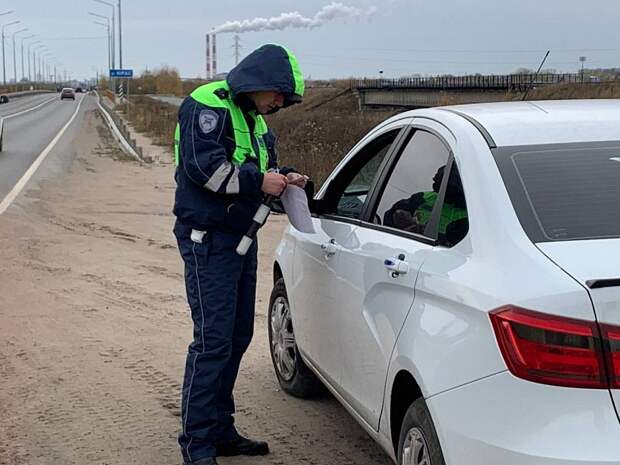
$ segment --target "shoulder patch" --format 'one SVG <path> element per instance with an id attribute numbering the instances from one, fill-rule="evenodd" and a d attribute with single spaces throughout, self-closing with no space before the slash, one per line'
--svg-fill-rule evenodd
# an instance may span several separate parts
<path id="1" fill-rule="evenodd" d="M 201 110 L 199 114 L 199 124 L 201 131 L 205 134 L 212 132 L 217 127 L 219 116 L 215 111 L 211 110 Z"/>

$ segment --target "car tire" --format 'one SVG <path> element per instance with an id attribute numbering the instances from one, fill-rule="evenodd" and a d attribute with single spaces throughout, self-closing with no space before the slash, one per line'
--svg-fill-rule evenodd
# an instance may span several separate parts
<path id="1" fill-rule="evenodd" d="M 445 463 L 436 431 L 429 411 L 423 398 L 421 398 L 412 403 L 406 413 L 403 420 L 400 434 L 397 457 L 399 465 L 445 465 Z"/>
<path id="2" fill-rule="evenodd" d="M 274 285 L 271 295 L 268 314 L 268 328 L 270 353 L 275 372 L 279 383 L 283 390 L 294 397 L 303 398 L 310 398 L 315 397 L 323 393 L 325 388 L 317 377 L 304 363 L 299 353 L 294 337 L 287 293 L 283 277 L 279 278 Z M 288 336 L 286 344 L 284 340 L 285 335 Z"/>

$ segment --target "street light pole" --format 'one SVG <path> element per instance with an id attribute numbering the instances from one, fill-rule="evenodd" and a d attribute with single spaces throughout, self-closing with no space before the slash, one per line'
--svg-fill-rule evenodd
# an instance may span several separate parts
<path id="1" fill-rule="evenodd" d="M 22 81 L 25 80 L 24 56 L 24 41 L 35 37 L 35 35 L 31 35 L 26 37 L 21 38 L 21 73 Z"/>
<path id="2" fill-rule="evenodd" d="M 119 68 L 122 69 L 123 67 L 122 43 L 122 17 L 121 4 L 121 0 L 118 0 L 118 10 L 119 38 Z"/>
<path id="3" fill-rule="evenodd" d="M 27 55 L 28 61 L 28 81 L 32 83 L 31 56 L 32 56 L 31 51 L 31 47 L 34 45 L 40 44 L 41 42 L 42 41 L 38 40 L 34 42 L 33 42 L 28 45 Z"/>
<path id="4" fill-rule="evenodd" d="M 585 82 L 584 81 L 584 63 L 586 62 L 587 58 L 586 56 L 581 56 L 580 55 L 579 60 L 581 63 L 581 83 Z"/>
<path id="5" fill-rule="evenodd" d="M 112 11 L 112 17 L 111 38 L 111 42 L 110 47 L 112 51 L 110 63 L 109 68 L 115 68 L 115 56 L 116 54 L 115 49 L 116 41 L 115 36 L 116 32 L 116 28 L 115 24 L 116 22 L 115 18 L 116 14 L 116 8 L 114 4 L 104 0 L 93 0 L 104 5 L 111 7 Z"/>
<path id="6" fill-rule="evenodd" d="M 16 53 L 15 36 L 20 33 L 28 30 L 28 28 L 24 28 L 17 31 L 12 34 L 13 54 L 14 77 L 14 79 L 15 84 L 17 84 L 17 72 L 16 57 Z"/>
<path id="7" fill-rule="evenodd" d="M 20 23 L 20 22 L 21 21 L 17 20 L 12 22 L 4 24 L 1 27 L 1 32 L 2 50 L 3 72 L 3 84 L 6 85 L 6 70 L 5 65 L 6 67 L 5 58 L 5 48 L 4 44 L 5 40 L 5 36 L 4 31 L 6 27 Z"/>
<path id="8" fill-rule="evenodd" d="M 94 23 L 102 26 L 107 28 L 108 38 L 108 69 L 110 69 L 113 67 L 111 55 L 111 44 L 112 40 L 110 34 L 110 27 L 109 23 L 107 24 L 101 22 L 95 21 L 94 22 Z"/>
<path id="9" fill-rule="evenodd" d="M 40 56 L 42 52 L 42 50 L 46 48 L 45 47 L 45 46 L 41 44 L 39 45 L 33 49 L 33 66 L 34 82 L 38 82 L 40 70 L 40 65 L 39 67 L 38 58 L 40 61 Z M 37 52 L 41 49 L 41 53 L 37 56 Z"/>

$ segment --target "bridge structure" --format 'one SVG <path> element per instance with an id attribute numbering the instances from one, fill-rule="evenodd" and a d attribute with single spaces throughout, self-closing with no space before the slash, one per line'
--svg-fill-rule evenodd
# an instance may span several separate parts
<path id="1" fill-rule="evenodd" d="M 582 74 L 512 74 L 510 75 L 487 75 L 420 77 L 393 79 L 369 79 L 359 80 L 354 84 L 354 88 L 357 93 L 360 109 L 366 109 L 376 107 L 400 107 L 413 108 L 430 107 L 449 104 L 458 104 L 503 101 L 509 99 L 511 95 L 522 94 L 531 88 L 555 84 L 584 82 Z"/>

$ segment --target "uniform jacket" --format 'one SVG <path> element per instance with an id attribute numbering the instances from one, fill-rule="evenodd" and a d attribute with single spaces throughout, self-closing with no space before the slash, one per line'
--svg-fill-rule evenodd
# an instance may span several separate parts
<path id="1" fill-rule="evenodd" d="M 190 96 L 182 102 L 178 117 L 180 131 L 179 162 L 175 175 L 177 186 L 175 196 L 174 212 L 179 222 L 200 230 L 214 230 L 243 234 L 247 231 L 263 196 L 261 189 L 263 178 L 258 158 L 247 157 L 243 164 L 233 166 L 234 161 L 232 156 L 236 147 L 232 122 L 227 109 L 205 106 Z M 255 109 L 253 103 L 244 93 L 263 90 L 277 90 L 285 95 L 285 106 L 301 101 L 305 87 L 295 58 L 286 48 L 275 45 L 266 45 L 253 52 L 232 69 L 226 78 L 231 93 L 221 97 L 229 97 L 243 110 L 249 129 L 253 132 L 254 120 L 250 115 Z M 259 140 L 252 138 L 255 154 L 259 153 L 259 145 L 265 144 L 269 155 L 267 169 L 277 168 L 277 154 L 275 146 L 275 137 L 270 130 Z"/>

